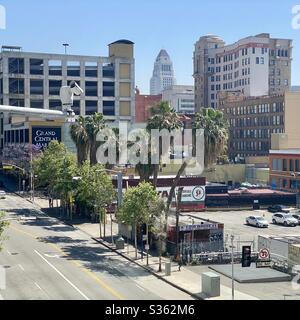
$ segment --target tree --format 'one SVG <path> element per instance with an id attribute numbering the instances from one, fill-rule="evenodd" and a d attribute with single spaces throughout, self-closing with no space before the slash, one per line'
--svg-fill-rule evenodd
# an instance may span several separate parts
<path id="1" fill-rule="evenodd" d="M 74 186 L 73 183 L 73 177 L 75 176 L 77 168 L 76 163 L 76 159 L 74 155 L 66 150 L 66 148 L 64 144 L 57 141 L 52 141 L 47 148 L 42 154 L 39 158 L 34 161 L 34 171 L 38 178 L 38 186 L 46 186 L 50 195 L 60 197 L 66 209 L 69 202 L 70 196 Z"/>
<path id="2" fill-rule="evenodd" d="M 89 137 L 87 131 L 87 118 L 80 116 L 76 121 L 76 123 L 72 125 L 70 129 L 70 133 L 71 137 L 75 144 L 77 149 L 77 160 L 79 165 L 81 165 L 87 160 L 88 160 L 90 149 L 90 144 Z"/>
<path id="3" fill-rule="evenodd" d="M 83 204 L 87 207 L 93 207 L 96 211 L 99 216 L 100 237 L 102 237 L 102 220 L 104 219 L 105 224 L 105 208 L 110 205 L 111 205 L 114 200 L 116 200 L 116 193 L 110 176 L 105 172 L 104 167 L 98 164 L 94 166 L 90 166 L 89 162 L 86 161 L 78 170 L 78 175 L 80 176 L 80 180 L 78 182 L 76 190 L 76 197 L 77 201 Z M 105 230 L 104 235 L 105 237 Z"/>
<path id="4" fill-rule="evenodd" d="M 170 132 L 174 130 L 177 130 L 183 127 L 183 123 L 180 119 L 180 117 L 170 106 L 169 102 L 161 102 L 160 104 L 151 108 L 151 112 L 152 116 L 148 121 L 147 125 L 147 129 L 151 134 L 151 130 L 155 129 L 162 130 L 167 130 Z M 159 167 L 161 163 L 162 153 L 161 142 L 160 140 L 157 152 L 159 153 L 159 164 L 154 164 L 153 173 L 153 184 L 156 188 L 157 183 Z"/>
<path id="5" fill-rule="evenodd" d="M 86 130 L 89 142 L 90 148 L 90 161 L 91 165 L 93 165 L 97 164 L 97 156 L 96 158 L 97 148 L 98 148 L 100 144 L 97 140 L 97 136 L 100 131 L 107 127 L 106 121 L 104 118 L 103 114 L 99 113 L 95 113 L 93 116 L 90 116 L 86 118 Z"/>
<path id="6" fill-rule="evenodd" d="M 217 161 L 218 157 L 224 155 L 227 147 L 228 139 L 229 134 L 228 131 L 229 126 L 227 121 L 224 117 L 222 112 L 211 108 L 203 108 L 200 113 L 196 114 L 193 126 L 194 131 L 198 129 L 204 129 L 204 164 L 206 168 L 213 164 Z M 179 183 L 181 176 L 187 167 L 188 163 L 184 161 L 176 176 L 172 185 L 167 204 L 168 211 L 170 208 L 175 191 Z"/>
<path id="7" fill-rule="evenodd" d="M 159 200 L 159 196 L 151 183 L 141 182 L 137 187 L 129 188 L 125 194 L 122 206 L 121 207 L 118 212 L 118 219 L 119 221 L 135 227 L 135 238 L 136 260 L 137 258 L 137 232 L 138 228 L 145 224 L 150 224 L 152 218 L 153 212 L 153 208 Z"/>
<path id="8" fill-rule="evenodd" d="M 229 135 L 228 130 L 229 126 L 228 121 L 224 118 L 223 113 L 219 111 L 212 108 L 203 108 L 200 113 L 197 113 L 193 124 L 194 129 L 204 129 L 205 148 L 205 152 L 204 156 L 205 162 L 205 167 L 208 167 L 216 163 L 218 157 L 224 155 L 224 151 L 226 151 L 228 140 Z"/>
<path id="9" fill-rule="evenodd" d="M 0 213 L 0 253 L 2 249 L 2 243 L 5 238 L 3 237 L 3 233 L 5 229 L 9 224 L 9 222 L 8 221 L 4 221 L 5 217 L 5 213 L 1 212 Z"/>
<path id="10" fill-rule="evenodd" d="M 159 200 L 152 204 L 151 208 L 152 214 L 151 221 L 151 225 L 150 229 L 153 234 L 158 241 L 159 263 L 159 268 L 158 272 L 162 272 L 162 247 L 163 241 L 165 241 L 167 237 L 167 233 L 165 227 L 167 223 L 166 206 L 164 201 L 162 200 L 164 199 L 159 199 Z"/>

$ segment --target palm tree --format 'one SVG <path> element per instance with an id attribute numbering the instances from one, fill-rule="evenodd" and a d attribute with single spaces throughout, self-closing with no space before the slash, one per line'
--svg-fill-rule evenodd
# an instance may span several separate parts
<path id="1" fill-rule="evenodd" d="M 203 108 L 200 113 L 197 113 L 193 124 L 193 129 L 204 129 L 205 150 L 204 159 L 206 168 L 216 163 L 219 156 L 223 155 L 226 150 L 229 136 L 228 130 L 229 126 L 228 121 L 224 118 L 223 113 L 217 110 L 210 108 Z"/>
<path id="2" fill-rule="evenodd" d="M 97 159 L 96 155 L 98 146 L 101 144 L 97 142 L 97 136 L 99 132 L 107 126 L 103 114 L 99 113 L 96 113 L 92 116 L 90 116 L 86 118 L 86 129 L 88 137 L 90 148 L 90 164 L 92 165 L 96 165 L 97 163 Z"/>
<path id="3" fill-rule="evenodd" d="M 89 155 L 90 148 L 89 139 L 87 131 L 87 118 L 85 118 L 81 116 L 79 116 L 75 124 L 72 125 L 70 129 L 70 133 L 71 137 L 75 144 L 77 148 L 77 160 L 79 165 L 81 165 L 88 159 Z"/>
<path id="4" fill-rule="evenodd" d="M 170 106 L 168 102 L 163 101 L 159 105 L 151 107 L 151 111 L 152 117 L 148 121 L 147 125 L 147 129 L 151 134 L 151 130 L 155 129 L 162 130 L 167 130 L 170 132 L 174 130 L 177 130 L 183 127 L 183 123 L 180 119 L 180 117 Z M 159 166 L 161 162 L 162 154 L 162 144 L 160 140 L 158 149 L 159 155 L 159 164 L 153 164 L 153 183 L 154 187 L 157 187 L 157 182 L 158 176 Z M 173 141 L 170 142 L 173 143 Z"/>

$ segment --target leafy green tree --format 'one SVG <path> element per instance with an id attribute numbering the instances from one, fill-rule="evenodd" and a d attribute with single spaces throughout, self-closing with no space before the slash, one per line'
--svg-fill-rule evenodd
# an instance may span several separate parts
<path id="1" fill-rule="evenodd" d="M 125 194 L 124 197 L 123 203 L 118 213 L 118 220 L 131 226 L 134 226 L 135 230 L 135 239 L 136 259 L 137 257 L 137 232 L 138 228 L 145 224 L 150 224 L 153 216 L 153 208 L 159 200 L 159 196 L 151 183 L 141 182 L 137 187 L 129 188 Z"/>
<path id="2" fill-rule="evenodd" d="M 90 146 L 89 137 L 87 131 L 87 118 L 81 116 L 75 121 L 77 122 L 73 124 L 70 129 L 70 133 L 71 137 L 75 144 L 77 149 L 77 160 L 79 165 L 81 165 L 87 160 L 88 160 L 90 150 Z"/>
<path id="3" fill-rule="evenodd" d="M 69 202 L 70 196 L 74 186 L 73 181 L 73 177 L 75 176 L 77 168 L 75 156 L 67 151 L 65 145 L 56 141 L 52 141 L 47 148 L 42 154 L 39 158 L 34 161 L 34 171 L 37 176 L 39 186 L 46 186 L 50 195 L 53 196 L 58 196 L 61 200 L 66 210 Z"/>
<path id="4" fill-rule="evenodd" d="M 85 205 L 86 207 L 93 208 L 99 216 L 100 236 L 102 238 L 102 220 L 105 224 L 105 207 L 111 205 L 116 199 L 116 193 L 113 186 L 111 176 L 106 173 L 103 166 L 99 165 L 90 166 L 89 162 L 85 161 L 82 166 L 78 168 L 78 174 L 80 178 L 77 184 L 76 191 L 76 197 L 77 201 Z M 105 227 L 104 229 L 104 237 L 105 235 Z"/>
<path id="5" fill-rule="evenodd" d="M 2 244 L 3 240 L 5 240 L 4 236 L 3 238 L 3 233 L 6 227 L 8 227 L 9 223 L 9 222 L 4 220 L 5 218 L 5 213 L 1 212 L 0 213 L 0 253 L 2 249 Z"/>

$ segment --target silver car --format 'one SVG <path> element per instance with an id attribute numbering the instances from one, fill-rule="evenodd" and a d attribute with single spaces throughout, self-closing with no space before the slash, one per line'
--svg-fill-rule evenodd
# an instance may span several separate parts
<path id="1" fill-rule="evenodd" d="M 251 216 L 246 219 L 246 220 L 247 225 L 255 226 L 261 228 L 268 228 L 269 226 L 269 224 L 264 217 L 258 216 Z"/>

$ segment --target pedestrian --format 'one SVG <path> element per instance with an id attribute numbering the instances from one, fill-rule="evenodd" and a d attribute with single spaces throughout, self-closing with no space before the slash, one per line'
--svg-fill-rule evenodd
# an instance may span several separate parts
<path id="1" fill-rule="evenodd" d="M 182 265 L 182 260 L 180 259 L 178 263 L 179 273 L 181 271 Z"/>
<path id="2" fill-rule="evenodd" d="M 53 199 L 49 198 L 49 208 L 52 208 L 52 200 Z"/>

